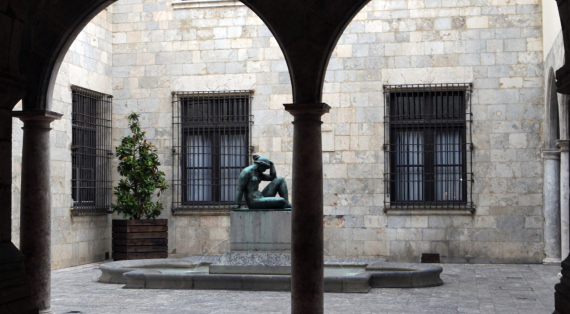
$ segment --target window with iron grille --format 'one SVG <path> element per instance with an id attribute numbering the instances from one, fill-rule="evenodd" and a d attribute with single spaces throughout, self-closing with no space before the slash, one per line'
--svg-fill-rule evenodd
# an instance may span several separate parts
<path id="1" fill-rule="evenodd" d="M 237 183 L 241 170 L 250 164 L 251 147 L 250 149 L 252 116 L 250 110 L 252 91 L 224 91 L 220 92 L 173 92 L 173 128 L 174 138 L 173 149 L 174 153 L 173 174 L 173 211 L 209 210 L 230 209 L 235 203 Z"/>
<path id="2" fill-rule="evenodd" d="M 71 148 L 72 160 L 72 196 L 73 202 L 72 215 L 104 215 L 109 213 L 110 209 L 112 193 L 111 166 L 112 151 L 111 144 L 111 132 L 112 96 L 75 86 L 72 86 L 72 144 Z"/>
<path id="3" fill-rule="evenodd" d="M 471 84 L 441 84 L 437 85 L 384 85 L 385 101 L 385 202 L 386 208 L 419 209 L 472 209 L 471 191 L 472 183 L 471 103 L 470 96 Z"/>

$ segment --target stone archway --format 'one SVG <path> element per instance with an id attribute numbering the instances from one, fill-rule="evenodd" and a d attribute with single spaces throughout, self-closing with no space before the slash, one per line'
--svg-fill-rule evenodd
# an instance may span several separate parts
<path id="1" fill-rule="evenodd" d="M 321 103 L 323 83 L 329 59 L 345 27 L 369 0 L 291 1 L 278 1 L 242 0 L 245 4 L 258 14 L 275 36 L 285 56 L 291 77 L 294 103 L 285 105 L 285 109 L 295 116 L 295 128 L 293 161 L 294 203 L 301 205 L 293 210 L 292 312 L 323 313 L 323 181 L 320 118 L 330 107 Z M 50 216 L 49 167 L 33 168 L 32 163 L 39 153 L 42 161 L 49 160 L 49 124 L 59 115 L 49 111 L 55 75 L 68 48 L 81 29 L 98 13 L 114 1 L 108 0 L 46 2 L 37 0 L 7 2 L 0 6 L 1 25 L 10 24 L 0 30 L 1 38 L 10 38 L 7 43 L 7 67 L 0 66 L 2 81 L 22 87 L 16 92 L 9 89 L 1 99 L 6 99 L 6 117 L 0 121 L 6 130 L 11 130 L 11 109 L 23 97 L 23 111 L 16 114 L 24 121 L 23 168 L 30 168 L 22 177 L 22 195 L 23 220 L 29 220 L 27 225 L 22 221 L 22 232 L 27 234 L 22 250 L 27 258 L 25 267 L 32 284 L 31 303 L 42 312 L 50 309 Z M 27 291 L 1 303 L 15 313 L 22 313 L 22 302 L 28 304 Z M 2 232 L 2 243 L 10 244 L 10 218 L 2 222 L 8 232 Z M 6 219 L 10 214 L 10 202 L 3 202 L 0 212 Z M 6 132 L 8 137 L 2 140 L 7 152 L 11 152 L 11 132 Z M 2 187 L 9 192 L 11 168 Z M 0 267 L 0 279 L 9 276 L 9 272 Z M 10 165 L 10 156 L 6 154 L 1 161 Z M 46 191 L 39 197 L 34 197 L 33 191 Z M 10 193 L 6 193 L 6 199 L 10 199 Z M 16 264 L 22 265 L 21 258 Z M 41 215 L 33 215 L 41 210 Z M 0 246 L 0 256 L 4 252 Z"/>

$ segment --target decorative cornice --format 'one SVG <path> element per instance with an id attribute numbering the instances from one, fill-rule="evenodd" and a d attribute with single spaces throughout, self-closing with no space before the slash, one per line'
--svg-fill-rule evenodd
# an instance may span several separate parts
<path id="1" fill-rule="evenodd" d="M 232 7 L 245 6 L 242 2 L 235 0 L 186 0 L 184 1 L 173 1 L 172 4 L 173 9 L 177 10 L 178 9 L 196 9 L 211 8 L 228 7 Z"/>

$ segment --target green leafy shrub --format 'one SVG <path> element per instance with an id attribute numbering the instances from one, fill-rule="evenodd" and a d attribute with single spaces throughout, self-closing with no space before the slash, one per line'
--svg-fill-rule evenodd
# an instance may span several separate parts
<path id="1" fill-rule="evenodd" d="M 132 132 L 132 136 L 127 136 L 122 139 L 120 145 L 116 147 L 116 155 L 120 161 L 117 169 L 120 175 L 124 177 L 114 189 L 114 194 L 117 198 L 116 204 L 112 204 L 112 209 L 116 212 L 123 215 L 124 218 L 135 219 L 140 219 L 144 216 L 148 219 L 154 219 L 159 216 L 163 208 L 162 204 L 157 202 L 152 202 L 152 197 L 157 189 L 159 190 L 158 195 L 168 188 L 164 176 L 163 172 L 158 170 L 159 163 L 156 147 L 151 143 L 145 140 L 145 132 L 142 133 L 139 122 L 139 115 L 135 113 L 131 113 L 128 117 L 130 122 L 129 127 Z"/>

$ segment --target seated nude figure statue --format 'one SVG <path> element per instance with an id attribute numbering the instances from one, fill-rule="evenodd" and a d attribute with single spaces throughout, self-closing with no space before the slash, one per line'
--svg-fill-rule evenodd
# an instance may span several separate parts
<path id="1" fill-rule="evenodd" d="M 290 209 L 291 205 L 288 200 L 288 191 L 285 179 L 277 176 L 274 164 L 267 158 L 253 155 L 254 164 L 243 169 L 239 177 L 238 185 L 236 193 L 236 204 L 232 209 L 239 210 L 244 192 L 248 209 Z M 260 193 L 259 189 L 260 181 L 271 181 Z M 262 173 L 269 169 L 269 174 Z M 275 197 L 277 193 L 281 197 Z"/>

